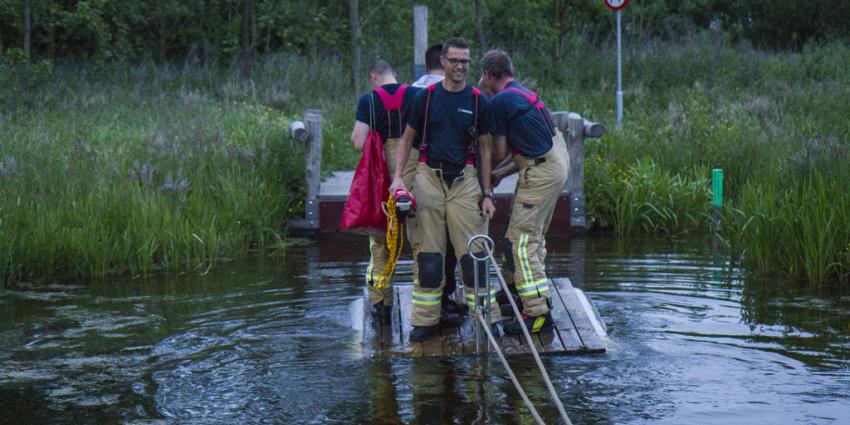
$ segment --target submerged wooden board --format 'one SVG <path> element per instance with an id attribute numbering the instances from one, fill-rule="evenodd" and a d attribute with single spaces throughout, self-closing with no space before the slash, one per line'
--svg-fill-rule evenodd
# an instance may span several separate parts
<path id="1" fill-rule="evenodd" d="M 412 285 L 396 285 L 394 289 L 394 304 L 391 324 L 379 325 L 371 318 L 368 308 L 368 295 L 365 289 L 362 298 L 354 301 L 350 307 L 352 326 L 361 332 L 360 337 L 364 355 L 368 357 L 412 357 L 475 355 L 475 333 L 472 319 L 467 317 L 460 327 L 440 329 L 440 335 L 421 343 L 413 343 L 408 340 L 412 327 Z M 552 286 L 553 317 L 556 325 L 552 331 L 532 335 L 534 344 L 541 355 L 564 354 L 605 354 L 604 332 L 589 315 L 589 305 L 582 301 L 583 296 L 574 289 L 568 279 L 555 279 Z M 530 354 L 530 348 L 524 336 L 502 335 L 498 342 L 505 355 Z M 486 337 L 482 331 L 482 351 L 488 351 Z"/>

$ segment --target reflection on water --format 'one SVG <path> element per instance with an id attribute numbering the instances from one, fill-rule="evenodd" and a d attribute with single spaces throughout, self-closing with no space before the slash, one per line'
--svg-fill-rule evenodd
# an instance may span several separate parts
<path id="1" fill-rule="evenodd" d="M 226 265 L 204 276 L 190 275 L 156 279 L 132 279 L 88 286 L 52 284 L 28 285 L 0 291 L 0 423 L 438 423 L 524 424 L 534 422 L 496 359 L 467 358 L 366 360 L 357 355 L 355 333 L 348 328 L 347 304 L 360 295 L 366 250 L 363 242 L 334 241 L 290 250 L 282 257 Z M 744 275 L 711 250 L 709 241 L 698 238 L 678 241 L 622 241 L 595 239 L 551 242 L 548 247 L 550 274 L 569 277 L 587 292 L 606 322 L 613 347 L 604 357 L 547 357 L 544 362 L 574 423 L 850 423 L 850 298 L 826 298 L 779 289 L 770 279 L 752 279 L 744 286 Z M 511 364 L 547 423 L 559 417 L 531 358 L 515 358 Z M 400 279 L 411 280 L 409 263 L 400 265 Z"/>

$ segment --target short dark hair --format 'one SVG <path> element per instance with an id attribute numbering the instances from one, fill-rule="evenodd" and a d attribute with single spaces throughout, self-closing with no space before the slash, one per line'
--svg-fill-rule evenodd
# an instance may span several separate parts
<path id="1" fill-rule="evenodd" d="M 443 45 L 441 44 L 436 44 L 431 46 L 426 50 L 425 57 L 425 68 L 430 71 L 435 70 L 443 69 L 440 59 L 442 53 Z"/>
<path id="2" fill-rule="evenodd" d="M 441 53 L 445 56 L 448 52 L 449 48 L 470 49 L 470 45 L 464 38 L 460 37 L 449 37 L 443 44 Z"/>
<path id="3" fill-rule="evenodd" d="M 388 61 L 381 59 L 377 59 L 370 68 L 368 72 L 378 75 L 391 75 L 394 73 L 393 69 L 391 65 Z"/>
<path id="4" fill-rule="evenodd" d="M 496 78 L 501 78 L 504 76 L 513 76 L 513 71 L 514 73 L 512 62 L 508 54 L 502 50 L 495 49 L 487 52 L 482 58 L 480 63 L 482 71 L 491 75 Z"/>

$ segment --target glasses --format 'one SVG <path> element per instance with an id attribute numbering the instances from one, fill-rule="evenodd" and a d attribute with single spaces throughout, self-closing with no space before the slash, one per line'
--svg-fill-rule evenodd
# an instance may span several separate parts
<path id="1" fill-rule="evenodd" d="M 471 63 L 471 59 L 467 59 L 449 58 L 444 56 L 444 57 L 452 66 L 456 66 L 460 65 L 467 66 Z"/>

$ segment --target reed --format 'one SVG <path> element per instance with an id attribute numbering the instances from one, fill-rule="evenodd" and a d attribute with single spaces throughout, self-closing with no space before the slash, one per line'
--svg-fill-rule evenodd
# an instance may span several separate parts
<path id="1" fill-rule="evenodd" d="M 7 281 L 59 275 L 100 276 L 125 272 L 137 274 L 158 270 L 206 270 L 215 262 L 285 242 L 283 219 L 303 213 L 303 146 L 288 139 L 286 123 L 306 109 L 321 109 L 324 117 L 323 172 L 354 167 L 359 156 L 348 143 L 354 112 L 348 66 L 337 58 L 306 59 L 287 55 L 270 55 L 257 62 L 250 79 L 240 77 L 238 66 L 207 67 L 179 64 L 151 66 L 56 64 L 29 95 L 28 108 L 6 98 L 0 90 L 0 271 Z M 847 288 L 850 271 L 850 205 L 846 164 L 850 134 L 850 49 L 842 42 L 826 42 L 795 53 L 764 52 L 727 40 L 716 50 L 705 33 L 697 33 L 673 42 L 653 41 L 627 50 L 624 67 L 626 116 L 622 128 L 614 128 L 614 46 L 592 45 L 578 37 L 569 37 L 562 75 L 553 75 L 536 54 L 515 52 L 518 77 L 540 93 L 550 110 L 571 110 L 607 125 L 606 137 L 587 141 L 586 194 L 590 222 L 622 233 L 669 233 L 710 230 L 709 169 L 722 168 L 726 175 L 722 234 L 734 256 L 753 269 L 805 279 L 814 286 Z"/>

